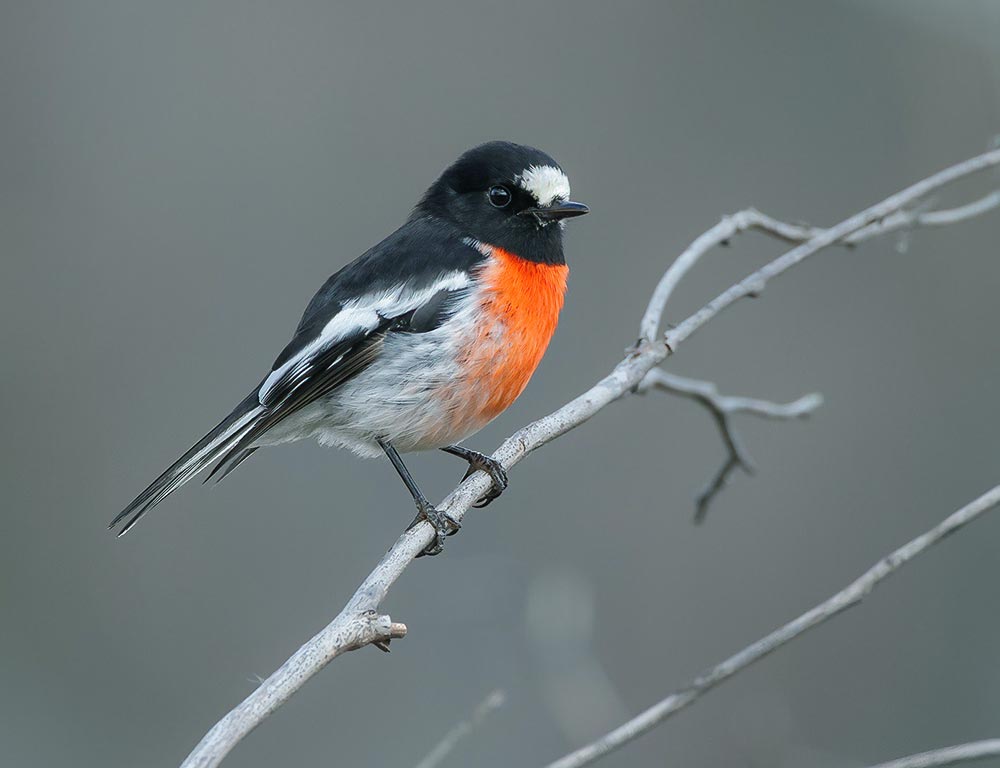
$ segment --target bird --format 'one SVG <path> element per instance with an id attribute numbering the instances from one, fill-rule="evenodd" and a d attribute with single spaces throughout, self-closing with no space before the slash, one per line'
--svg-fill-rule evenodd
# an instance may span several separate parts
<path id="1" fill-rule="evenodd" d="M 542 150 L 506 141 L 490 141 L 463 152 L 427 189 L 401 227 L 329 278 L 308 304 L 290 340 L 258 385 L 214 428 L 140 493 L 108 526 L 122 537 L 151 509 L 205 469 L 212 468 L 205 479 L 223 479 L 261 448 L 311 438 L 326 446 L 345 448 L 366 459 L 385 455 L 411 495 L 418 511 L 410 527 L 424 520 L 434 526 L 435 538 L 422 554 L 435 555 L 460 525 L 429 502 L 402 461 L 401 453 L 438 449 L 466 461 L 469 475 L 480 470 L 491 476 L 491 488 L 477 503 L 483 507 L 501 494 L 509 482 L 499 461 L 460 445 L 510 406 L 527 385 L 547 349 L 564 302 L 568 271 L 562 243 L 566 220 L 589 213 L 588 206 L 570 199 L 570 183 L 562 167 Z"/>

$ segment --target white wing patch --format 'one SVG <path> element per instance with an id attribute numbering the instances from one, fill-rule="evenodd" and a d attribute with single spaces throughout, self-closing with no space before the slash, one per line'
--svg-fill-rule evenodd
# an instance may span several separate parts
<path id="1" fill-rule="evenodd" d="M 476 250 L 484 256 L 488 258 L 493 255 L 493 248 L 490 246 L 472 237 L 464 237 L 462 241 L 464 244 Z"/>
<path id="2" fill-rule="evenodd" d="M 570 189 L 569 180 L 562 170 L 556 167 L 547 165 L 542 166 L 532 165 L 515 179 L 518 185 L 531 194 L 540 205 L 544 206 L 552 204 L 556 199 L 570 199 Z"/>
<path id="3" fill-rule="evenodd" d="M 295 355 L 269 374 L 258 391 L 258 399 L 261 404 L 265 403 L 269 393 L 280 380 L 293 381 L 305 378 L 309 373 L 312 360 L 326 347 L 353 335 L 374 330 L 384 318 L 397 317 L 420 307 L 441 290 L 453 291 L 463 289 L 469 285 L 470 279 L 466 273 L 455 271 L 441 276 L 437 281 L 419 290 L 413 290 L 404 284 L 400 284 L 388 290 L 361 296 L 344 303 L 342 310 L 329 320 L 318 336 Z"/>

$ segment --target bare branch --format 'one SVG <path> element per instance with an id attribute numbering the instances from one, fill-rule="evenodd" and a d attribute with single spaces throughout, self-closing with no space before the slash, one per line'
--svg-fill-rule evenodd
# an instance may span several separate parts
<path id="1" fill-rule="evenodd" d="M 469 719 L 463 721 L 454 726 L 432 750 L 419 763 L 415 768 L 437 768 L 455 747 L 459 741 L 467 736 L 490 714 L 505 703 L 505 695 L 502 690 L 496 689 L 489 694 L 476 708 Z"/>
<path id="2" fill-rule="evenodd" d="M 696 525 L 702 524 L 706 518 L 709 509 L 716 496 L 729 484 L 732 475 L 737 468 L 741 468 L 748 474 L 752 474 L 753 470 L 742 463 L 737 453 L 729 453 L 726 458 L 709 480 L 695 496 L 695 509 L 693 521 Z"/>
<path id="3" fill-rule="evenodd" d="M 791 402 L 782 404 L 754 398 L 720 395 L 714 382 L 689 378 L 676 375 L 659 368 L 654 368 L 644 378 L 637 390 L 642 393 L 652 389 L 657 389 L 699 401 L 717 417 L 738 414 L 748 414 L 767 419 L 782 420 L 806 418 L 822 405 L 823 399 L 820 393 L 810 393 Z"/>
<path id="4" fill-rule="evenodd" d="M 1000 739 L 991 739 L 962 744 L 921 753 L 912 755 L 876 765 L 869 768 L 936 768 L 991 757 L 1000 756 Z"/>
<path id="5" fill-rule="evenodd" d="M 915 557 L 1000 503 L 1000 484 L 946 518 L 941 523 L 885 556 L 857 579 L 825 601 L 698 676 L 693 682 L 670 695 L 632 719 L 597 740 L 550 764 L 545 768 L 578 768 L 587 765 L 645 733 L 697 700 L 701 695 L 789 642 L 805 632 L 859 603 L 882 581 Z"/>
<path id="6" fill-rule="evenodd" d="M 650 341 L 656 339 L 666 305 L 678 284 L 696 263 L 711 249 L 728 242 L 736 235 L 751 230 L 758 230 L 790 243 L 797 243 L 812 238 L 821 231 L 810 227 L 784 223 L 751 208 L 725 217 L 717 224 L 698 237 L 669 267 L 654 290 L 640 325 L 640 339 Z"/>
<path id="7" fill-rule="evenodd" d="M 1000 164 L 1000 148 L 972 158 L 932 175 L 810 239 L 729 288 L 665 335 L 663 342 L 646 338 L 601 381 L 554 412 L 522 428 L 502 443 L 493 455 L 508 471 L 533 451 L 589 420 L 596 413 L 633 390 L 650 370 L 702 326 L 744 296 L 760 291 L 766 283 L 802 260 L 869 225 L 905 208 L 937 189 L 963 177 Z M 364 581 L 340 613 L 209 731 L 184 762 L 181 768 L 210 768 L 218 765 L 237 743 L 301 688 L 307 681 L 340 654 L 385 638 L 371 628 L 371 619 L 393 584 L 415 558 L 435 538 L 431 524 L 424 522 L 404 532 Z M 463 482 L 437 507 L 460 524 L 469 508 L 490 489 L 491 481 L 484 472 L 476 472 Z M 655 295 L 646 316 L 652 315 L 653 329 L 659 326 L 665 299 Z"/>
<path id="8" fill-rule="evenodd" d="M 855 245 L 867 239 L 897 230 L 947 226 L 979 216 L 1000 206 L 1000 191 L 996 191 L 968 204 L 955 208 L 921 212 L 916 210 L 900 211 L 879 222 L 874 223 L 845 239 L 846 244 Z"/>
<path id="9" fill-rule="evenodd" d="M 809 417 L 822 403 L 822 397 L 818 392 L 806 395 L 790 403 L 780 404 L 758 399 L 719 395 L 715 383 L 678 376 L 659 368 L 654 368 L 644 378 L 636 390 L 642 394 L 653 388 L 695 400 L 707 409 L 715 421 L 728 454 L 721 466 L 696 497 L 695 523 L 702 523 L 715 496 L 728 484 L 731 475 L 738 467 L 748 474 L 753 474 L 755 468 L 731 422 L 731 417 L 736 414 L 745 413 L 768 419 L 783 420 Z"/>
<path id="10" fill-rule="evenodd" d="M 668 301 L 679 282 L 702 257 L 714 247 L 727 243 L 736 235 L 752 230 L 762 232 L 782 241 L 792 243 L 805 243 L 828 231 L 820 228 L 783 222 L 751 208 L 724 217 L 720 222 L 697 238 L 675 261 L 661 279 L 652 296 L 643 317 L 640 328 L 640 338 L 649 341 L 655 339 Z M 932 211 L 898 210 L 836 239 L 829 243 L 854 246 L 868 239 L 895 231 L 924 227 L 937 227 L 958 223 L 981 215 L 1000 206 L 1000 191 L 995 191 L 973 202 L 956 208 Z"/>

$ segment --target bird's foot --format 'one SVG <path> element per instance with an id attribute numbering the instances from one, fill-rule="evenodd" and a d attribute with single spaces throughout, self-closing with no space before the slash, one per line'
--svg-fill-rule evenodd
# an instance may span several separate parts
<path id="1" fill-rule="evenodd" d="M 464 476 L 463 481 L 476 471 L 482 471 L 489 475 L 492 481 L 492 485 L 488 492 L 481 498 L 477 502 L 474 506 L 478 508 L 485 507 L 502 494 L 509 484 L 507 472 L 499 462 L 491 457 L 475 451 L 470 451 L 470 456 L 466 457 L 470 467 Z"/>
<path id="2" fill-rule="evenodd" d="M 446 513 L 438 511 L 430 503 L 418 504 L 418 513 L 406 530 L 409 530 L 424 521 L 428 522 L 433 526 L 435 533 L 435 540 L 420 553 L 417 557 L 438 555 L 442 552 L 445 537 L 453 535 L 461 528 L 460 524 Z"/>
<path id="3" fill-rule="evenodd" d="M 491 489 L 473 505 L 478 508 L 485 507 L 502 494 L 509 484 L 507 472 L 499 461 L 479 452 L 463 448 L 460 456 L 468 462 L 469 468 L 463 477 L 463 481 L 477 471 L 482 471 L 489 475 L 492 481 Z"/>

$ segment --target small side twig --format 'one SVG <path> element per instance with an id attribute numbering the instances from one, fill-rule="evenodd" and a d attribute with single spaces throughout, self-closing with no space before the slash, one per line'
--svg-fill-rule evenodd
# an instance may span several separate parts
<path id="1" fill-rule="evenodd" d="M 937 525 L 885 556 L 853 582 L 813 608 L 701 674 L 690 683 L 593 742 L 549 764 L 546 768 L 579 768 L 592 763 L 657 726 L 698 699 L 703 694 L 791 641 L 810 629 L 821 624 L 862 601 L 881 582 L 924 551 L 1000 504 L 1000 484 L 950 515 Z"/>
<path id="2" fill-rule="evenodd" d="M 427 755 L 417 764 L 416 768 L 437 768 L 461 740 L 469 735 L 473 730 L 479 726 L 486 717 L 505 703 L 506 696 L 502 690 L 495 689 L 477 706 L 469 718 L 455 725 Z"/>
<path id="3" fill-rule="evenodd" d="M 942 748 L 908 756 L 875 765 L 869 768 L 936 768 L 940 766 L 947 766 L 992 757 L 1000 756 L 1000 739 L 989 739 Z"/>
<path id="4" fill-rule="evenodd" d="M 714 383 L 675 375 L 660 368 L 653 368 L 636 389 L 639 394 L 655 389 L 695 400 L 707 409 L 715 421 L 727 452 L 725 460 L 706 485 L 696 496 L 695 524 L 703 522 L 714 498 L 728 483 L 733 472 L 739 468 L 749 475 L 754 473 L 755 467 L 732 423 L 731 416 L 742 413 L 773 420 L 782 420 L 806 418 L 822 405 L 823 399 L 819 393 L 811 393 L 789 403 L 781 404 L 753 398 L 720 395 Z"/>

